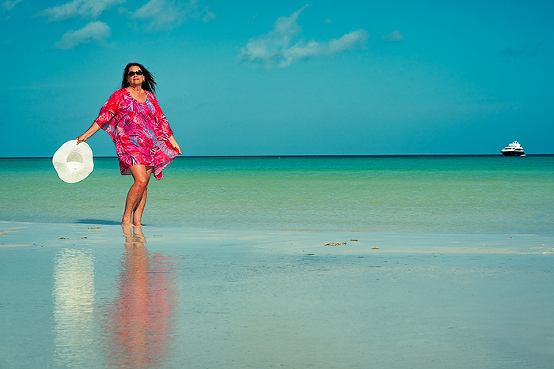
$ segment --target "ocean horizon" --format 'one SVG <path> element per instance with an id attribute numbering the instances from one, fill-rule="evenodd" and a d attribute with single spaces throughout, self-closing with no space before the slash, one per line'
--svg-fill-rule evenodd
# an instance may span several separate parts
<path id="1" fill-rule="evenodd" d="M 354 158 L 375 157 L 414 157 L 418 156 L 425 157 L 505 157 L 504 155 L 493 153 L 479 153 L 475 154 L 451 153 L 413 153 L 409 154 L 281 154 L 253 155 L 180 155 L 175 159 L 198 158 L 306 158 L 329 157 L 350 157 Z M 5 159 L 52 159 L 52 156 L 0 156 L 0 160 Z M 554 156 L 554 154 L 544 153 L 526 154 L 522 157 L 527 157 L 531 156 L 535 157 Z M 117 159 L 117 155 L 95 155 L 94 159 Z"/>

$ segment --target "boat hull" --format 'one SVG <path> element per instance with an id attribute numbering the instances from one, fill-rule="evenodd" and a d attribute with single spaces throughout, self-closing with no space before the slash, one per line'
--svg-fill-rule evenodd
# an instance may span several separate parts
<path id="1" fill-rule="evenodd" d="M 505 147 L 501 150 L 501 153 L 506 156 L 525 156 L 524 150 L 522 146 L 520 145 L 518 141 L 514 141 Z"/>

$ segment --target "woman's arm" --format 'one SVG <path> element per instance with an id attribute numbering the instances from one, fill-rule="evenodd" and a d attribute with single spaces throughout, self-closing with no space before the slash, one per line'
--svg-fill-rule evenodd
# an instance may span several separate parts
<path id="1" fill-rule="evenodd" d="M 173 135 L 173 132 L 169 125 L 169 123 L 165 115 L 159 106 L 156 97 L 152 93 L 148 92 L 148 97 L 149 95 L 150 101 L 154 104 L 155 112 L 155 119 L 161 131 L 164 135 L 168 136 L 168 140 L 171 146 L 176 149 L 181 156 L 182 152 Z"/>
<path id="2" fill-rule="evenodd" d="M 182 152 L 179 145 L 177 143 L 172 134 L 169 138 L 169 141 L 172 146 L 177 150 L 178 150 L 179 154 L 182 154 Z"/>
<path id="3" fill-rule="evenodd" d="M 98 116 L 93 123 L 89 129 L 83 134 L 77 137 L 77 145 L 81 142 L 85 142 L 89 138 L 95 134 L 98 130 L 103 129 L 109 134 L 112 139 L 114 139 L 116 129 L 116 125 L 113 123 L 113 119 L 118 111 L 120 103 L 123 99 L 124 89 L 121 89 L 116 91 L 111 95 L 106 103 L 101 108 Z"/>
<path id="4" fill-rule="evenodd" d="M 84 142 L 93 135 L 99 130 L 102 128 L 96 122 L 96 120 L 87 131 L 83 134 L 77 137 L 77 144 Z"/>

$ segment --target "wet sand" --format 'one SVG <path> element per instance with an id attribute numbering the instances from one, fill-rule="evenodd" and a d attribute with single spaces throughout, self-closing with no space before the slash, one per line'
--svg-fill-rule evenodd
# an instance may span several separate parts
<path id="1" fill-rule="evenodd" d="M 201 229 L 146 227 L 124 230 L 115 225 L 0 222 L 0 368 L 60 367 L 265 368 L 270 367 L 315 368 L 550 368 L 554 360 L 553 273 L 554 235 L 446 235 L 345 232 L 285 232 L 253 230 Z"/>

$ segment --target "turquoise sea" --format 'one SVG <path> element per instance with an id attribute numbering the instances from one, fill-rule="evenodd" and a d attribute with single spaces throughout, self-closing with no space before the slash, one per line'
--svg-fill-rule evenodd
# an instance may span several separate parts
<path id="1" fill-rule="evenodd" d="M 505 157 L 496 156 L 373 156 L 261 157 L 178 157 L 165 171 L 165 177 L 162 181 L 151 180 L 147 205 L 143 220 L 146 225 L 246 229 L 359 231 L 406 233 L 487 233 L 554 234 L 554 156 Z M 27 158 L 23 159 L 0 159 L 0 221 L 110 224 L 119 224 L 126 194 L 132 182 L 131 176 L 120 176 L 116 158 L 95 158 L 95 170 L 86 180 L 75 184 L 64 183 L 58 177 L 49 158 Z"/>
<path id="2" fill-rule="evenodd" d="M 0 159 L 0 368 L 78 368 L 82 367 L 171 368 L 483 368 L 551 368 L 554 360 L 554 321 L 552 317 L 554 274 L 554 156 L 501 157 L 497 156 L 249 157 L 179 157 L 167 169 L 163 181 L 152 179 L 143 227 L 122 228 L 118 225 L 132 177 L 120 175 L 116 158 L 96 158 L 94 172 L 82 182 L 70 185 L 59 180 L 50 159 Z"/>

